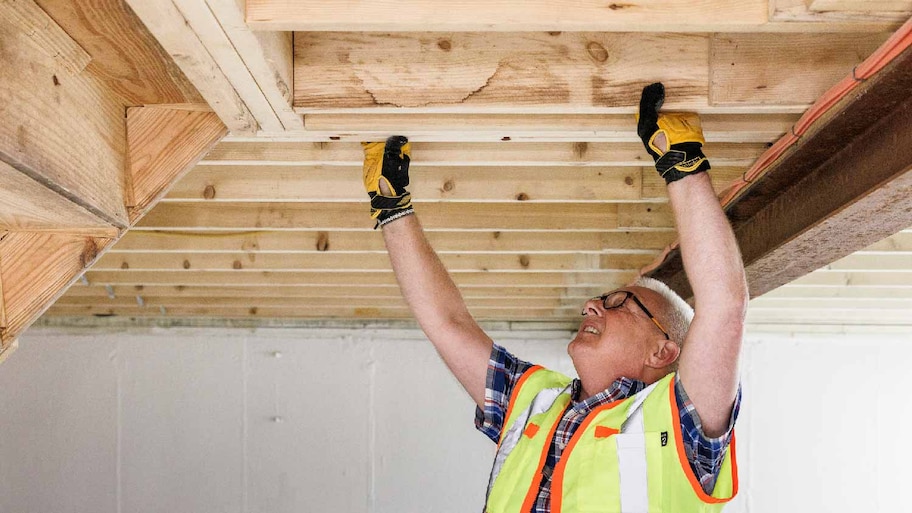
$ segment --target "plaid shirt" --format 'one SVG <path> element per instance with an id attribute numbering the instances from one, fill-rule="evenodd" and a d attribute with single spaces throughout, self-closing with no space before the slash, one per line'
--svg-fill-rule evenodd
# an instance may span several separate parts
<path id="1" fill-rule="evenodd" d="M 607 389 L 583 401 L 579 400 L 582 389 L 580 379 L 575 379 L 572 384 L 572 401 L 563 415 L 554 434 L 542 475 L 538 496 L 531 513 L 550 513 L 552 473 L 562 453 L 576 430 L 590 411 L 598 406 L 634 395 L 647 387 L 643 382 L 621 377 Z M 701 421 L 676 375 L 675 382 L 675 393 L 680 415 L 685 453 L 694 472 L 706 493 L 712 493 L 740 406 L 741 391 L 739 386 L 727 433 L 717 438 L 707 438 L 702 432 Z M 519 359 L 495 343 L 488 366 L 484 411 L 476 407 L 475 427 L 497 444 L 499 440 L 512 390 L 518 378 L 533 365 Z"/>

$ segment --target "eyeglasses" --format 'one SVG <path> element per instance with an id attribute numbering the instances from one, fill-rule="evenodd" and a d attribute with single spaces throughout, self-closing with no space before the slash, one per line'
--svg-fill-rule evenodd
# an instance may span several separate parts
<path id="1" fill-rule="evenodd" d="M 662 332 L 666 340 L 670 340 L 669 334 L 663 327 L 656 318 L 636 296 L 633 292 L 621 290 L 599 296 L 592 299 L 598 299 L 602 301 L 603 307 L 606 310 L 616 309 L 622 307 L 628 299 L 632 298 L 639 307 Z M 584 310 L 583 315 L 587 315 Z"/>

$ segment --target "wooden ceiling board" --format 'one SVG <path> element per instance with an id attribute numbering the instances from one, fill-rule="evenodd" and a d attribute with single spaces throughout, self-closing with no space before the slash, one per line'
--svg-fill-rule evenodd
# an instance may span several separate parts
<path id="1" fill-rule="evenodd" d="M 854 0 L 634 0 L 622 3 L 578 2 L 572 10 L 552 3 L 456 1 L 442 17 L 434 4 L 409 0 L 391 9 L 381 1 L 343 6 L 325 1 L 247 0 L 245 24 L 238 0 L 128 0 L 165 50 L 190 80 L 172 84 L 192 83 L 232 131 L 167 194 L 48 314 L 78 316 L 409 319 L 388 262 L 380 231 L 374 231 L 361 181 L 361 142 L 403 133 L 414 141 L 410 192 L 429 239 L 478 317 L 491 320 L 574 320 L 584 299 L 626 283 L 676 236 L 665 189 L 635 133 L 634 115 L 643 85 L 662 80 L 668 89 L 667 109 L 701 113 L 717 192 L 741 177 L 762 153 L 791 128 L 808 105 L 875 49 L 903 20 L 901 2 L 879 1 L 860 12 Z M 880 310 L 885 323 L 901 323 L 912 293 L 911 232 L 902 232 L 757 299 L 749 319 L 758 324 L 806 322 L 805 309 L 823 323 L 869 324 Z"/>

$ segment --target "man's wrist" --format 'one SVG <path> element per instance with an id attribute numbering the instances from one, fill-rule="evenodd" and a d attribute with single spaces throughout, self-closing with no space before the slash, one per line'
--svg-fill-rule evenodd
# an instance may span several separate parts
<path id="1" fill-rule="evenodd" d="M 400 210 L 389 212 L 389 215 L 382 216 L 382 218 L 378 218 L 377 225 L 375 228 L 378 227 L 383 227 L 393 222 L 403 218 L 414 214 L 414 210 L 410 205 L 410 207 Z"/>

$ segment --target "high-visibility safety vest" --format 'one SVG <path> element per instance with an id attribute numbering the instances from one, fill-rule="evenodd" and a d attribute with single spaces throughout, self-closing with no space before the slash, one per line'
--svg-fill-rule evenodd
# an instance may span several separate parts
<path id="1" fill-rule="evenodd" d="M 594 408 L 583 421 L 566 446 L 552 475 L 551 490 L 551 512 L 556 513 L 692 513 L 719 512 L 727 501 L 736 495 L 738 486 L 734 435 L 724 457 L 722 468 L 711 496 L 705 493 L 689 465 L 682 442 L 680 420 L 674 390 L 674 372 L 633 396 Z M 514 387 L 489 482 L 485 513 L 529 513 L 536 499 L 552 437 L 563 414 L 571 401 L 571 378 L 536 366 L 525 372 Z"/>

